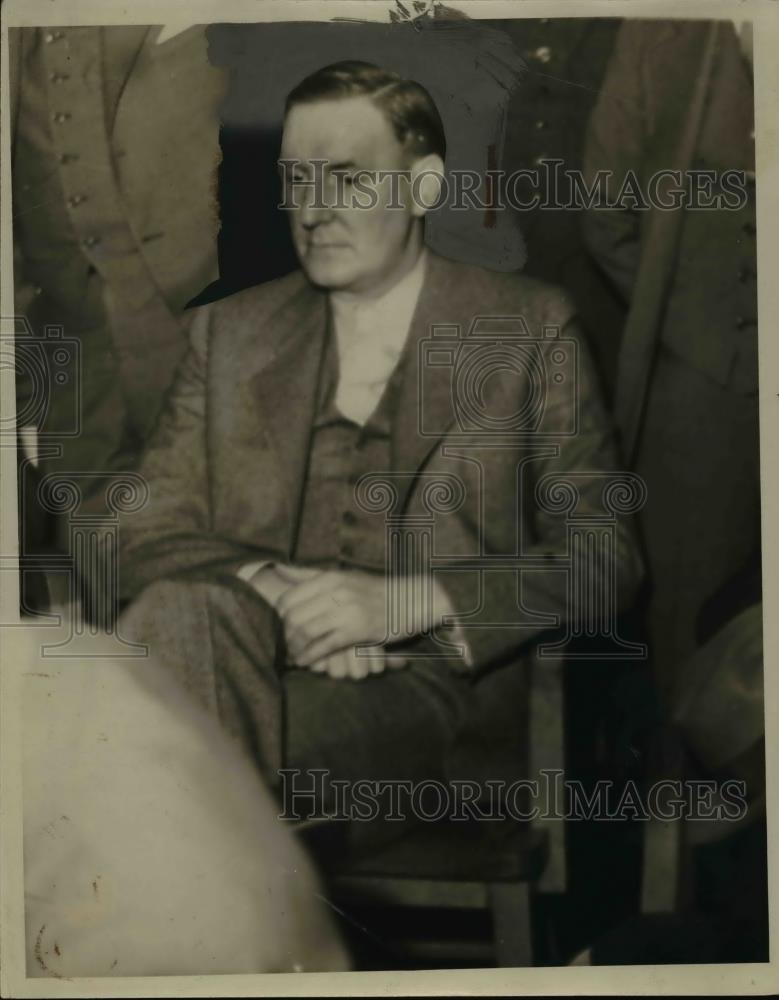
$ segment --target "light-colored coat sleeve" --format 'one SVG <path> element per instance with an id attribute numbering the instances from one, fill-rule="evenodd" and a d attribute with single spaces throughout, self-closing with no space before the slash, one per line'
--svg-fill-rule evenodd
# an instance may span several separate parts
<path id="1" fill-rule="evenodd" d="M 81 655 L 64 660 L 40 659 L 40 644 L 53 638 L 29 629 L 23 683 L 24 870 L 27 971 L 31 977 L 194 975 L 347 969 L 349 960 L 323 902 L 323 890 L 308 858 L 290 828 L 277 819 L 278 808 L 249 759 L 153 659 L 95 657 L 84 643 Z"/>

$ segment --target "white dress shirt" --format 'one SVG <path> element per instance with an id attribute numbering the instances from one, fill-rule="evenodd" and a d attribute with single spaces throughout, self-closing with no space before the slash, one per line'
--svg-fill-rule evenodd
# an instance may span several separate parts
<path id="1" fill-rule="evenodd" d="M 348 293 L 331 293 L 330 298 L 338 358 L 338 381 L 335 397 L 335 406 L 342 415 L 362 427 L 376 408 L 389 379 L 397 365 L 409 334 L 412 319 L 424 280 L 427 254 L 423 250 L 413 268 L 398 282 L 382 295 L 374 298 L 359 297 Z M 238 571 L 238 577 L 247 580 L 269 562 L 261 560 L 244 564 Z"/>
<path id="2" fill-rule="evenodd" d="M 412 269 L 398 282 L 382 295 L 375 298 L 366 298 L 340 292 L 331 293 L 330 298 L 339 364 L 339 375 L 334 404 L 339 412 L 356 424 L 364 425 L 376 408 L 388 381 L 396 367 L 408 337 L 413 316 L 425 277 L 426 255 L 423 251 Z"/>

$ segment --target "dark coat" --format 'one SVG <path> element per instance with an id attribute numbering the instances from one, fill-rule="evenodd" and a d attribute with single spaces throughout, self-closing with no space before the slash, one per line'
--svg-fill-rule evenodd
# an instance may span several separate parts
<path id="1" fill-rule="evenodd" d="M 679 212 L 591 209 L 585 216 L 585 234 L 593 253 L 630 306 L 619 366 L 617 419 L 637 473 L 646 481 L 649 499 L 640 514 L 651 587 L 647 621 L 657 676 L 665 690 L 696 647 L 695 622 L 704 601 L 736 573 L 759 544 L 760 512 L 755 214 L 754 187 L 748 184 L 746 203 L 740 208 L 689 209 Z M 685 166 L 678 153 L 683 137 L 692 150 L 688 169 L 713 171 L 717 180 L 725 170 L 754 171 L 753 92 L 749 66 L 730 21 L 702 22 L 636 20 L 624 23 L 590 124 L 585 161 L 588 182 L 601 170 L 613 172 L 612 187 L 616 192 L 629 169 L 635 172 L 644 191 L 655 172 Z M 697 133 L 690 125 L 708 38 L 713 40 L 711 64 Z M 644 403 L 639 388 L 649 375 Z M 716 182 L 712 193 L 723 193 Z"/>
<path id="2" fill-rule="evenodd" d="M 758 391 L 755 214 L 754 189 L 750 189 L 745 206 L 736 210 L 691 210 L 684 212 L 676 267 L 661 322 L 660 341 L 678 357 L 730 391 L 748 394 Z M 585 172 L 590 183 L 600 169 L 612 171 L 614 192 L 629 169 L 636 172 L 644 188 L 655 172 L 671 167 L 689 109 L 709 22 L 629 20 L 622 24 L 599 98 L 590 121 L 585 154 Z M 754 172 L 754 107 L 752 82 L 736 36 L 728 22 L 721 23 L 701 127 L 690 170 Z M 653 244 L 649 211 L 592 210 L 586 213 L 584 235 L 593 254 L 628 302 L 640 263 L 657 264 L 661 255 Z"/>
<path id="3" fill-rule="evenodd" d="M 581 170 L 587 122 L 601 86 L 620 22 L 617 18 L 518 18 L 489 22 L 509 35 L 527 67 L 512 95 L 508 106 L 502 167 L 508 172 L 523 170 L 537 172 L 539 202 L 567 204 L 571 197 L 571 185 L 566 182 L 566 172 Z M 577 315 L 609 397 L 613 395 L 619 342 L 625 315 L 625 304 L 594 262 L 581 236 L 581 211 L 572 209 L 539 208 L 522 210 L 518 218 L 528 257 L 523 272 L 564 288 L 574 301 Z M 547 175 L 543 162 L 559 160 L 556 185 L 551 191 L 546 185 Z M 528 185 L 527 195 L 518 187 L 526 203 L 534 189 Z"/>

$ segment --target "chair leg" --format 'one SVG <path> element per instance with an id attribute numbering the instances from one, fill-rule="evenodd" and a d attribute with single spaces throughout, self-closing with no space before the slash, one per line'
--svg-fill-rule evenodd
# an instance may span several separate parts
<path id="1" fill-rule="evenodd" d="M 489 898 L 493 921 L 493 931 L 497 965 L 501 967 L 530 967 L 533 963 L 531 912 L 531 895 L 529 883 L 493 883 L 488 886 Z"/>

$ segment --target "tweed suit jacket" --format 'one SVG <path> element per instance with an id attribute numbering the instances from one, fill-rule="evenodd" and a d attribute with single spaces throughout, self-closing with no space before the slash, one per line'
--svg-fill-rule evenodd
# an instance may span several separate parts
<path id="1" fill-rule="evenodd" d="M 385 471 L 397 491 L 390 513 L 410 525 L 429 512 L 429 484 L 436 480 L 460 489 L 460 505 L 435 514 L 434 553 L 449 560 L 440 578 L 459 614 L 470 614 L 466 635 L 477 668 L 500 660 L 568 614 L 568 575 L 559 569 L 539 569 L 523 575 L 520 603 L 533 611 L 532 622 L 521 623 L 516 572 L 504 570 L 482 574 L 468 563 L 483 554 L 547 556 L 566 552 L 566 516 L 539 504 L 535 492 L 543 476 L 575 474 L 580 496 L 578 512 L 601 510 L 602 476 L 617 467 L 611 427 L 596 392 L 590 360 L 576 328 L 569 303 L 559 290 L 522 276 L 496 273 L 431 254 L 408 338 L 400 388 L 391 422 L 391 468 Z M 328 297 L 298 272 L 200 308 L 191 328 L 191 345 L 139 468 L 151 492 L 144 509 L 126 517 L 120 525 L 121 595 L 129 600 L 158 578 L 191 574 L 232 572 L 248 560 L 292 558 L 303 490 L 322 359 L 328 333 Z M 443 337 L 435 337 L 435 350 L 451 347 L 454 329 L 462 330 L 464 343 L 474 343 L 471 327 L 477 316 L 523 317 L 529 336 L 523 334 L 541 377 L 534 383 L 493 363 L 489 378 L 478 380 L 483 414 L 509 416 L 541 398 L 532 433 L 497 436 L 463 420 L 452 363 L 428 364 L 427 344 L 434 325 L 447 325 Z M 629 602 L 641 571 L 629 521 L 618 519 L 616 565 L 620 601 Z M 575 384 L 555 381 L 553 372 L 561 347 L 572 362 Z M 543 327 L 559 328 L 559 336 L 542 339 Z M 577 419 L 575 433 L 566 433 L 573 409 Z"/>

